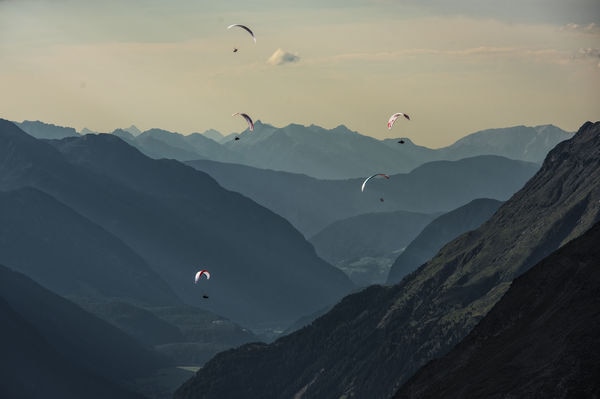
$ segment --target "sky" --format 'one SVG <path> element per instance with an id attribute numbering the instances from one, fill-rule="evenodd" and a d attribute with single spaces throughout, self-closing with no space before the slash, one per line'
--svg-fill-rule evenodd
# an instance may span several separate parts
<path id="1" fill-rule="evenodd" d="M 454 0 L 257 0 L 253 1 L 157 0 L 0 0 L 0 117 L 15 121 L 38 120 L 62 126 L 106 132 L 135 125 L 141 130 L 159 128 L 185 134 L 215 129 L 224 134 L 243 131 L 246 123 L 232 113 L 245 112 L 254 119 L 279 127 L 294 123 L 332 128 L 341 125 L 377 139 L 407 137 L 417 144 L 439 149 L 474 131 L 508 126 L 553 124 L 568 131 L 576 131 L 586 120 L 600 120 L 600 0 Z M 386 128 L 389 115 L 400 111 L 411 116 L 411 120 L 398 120 L 391 131 Z M 237 28 L 227 29 L 230 24 L 246 24 L 256 33 L 256 44 L 247 32 Z"/>

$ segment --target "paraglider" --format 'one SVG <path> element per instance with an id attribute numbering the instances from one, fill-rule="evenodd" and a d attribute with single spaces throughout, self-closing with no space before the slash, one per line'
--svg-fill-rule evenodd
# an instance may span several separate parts
<path id="1" fill-rule="evenodd" d="M 210 273 L 206 270 L 199 270 L 195 275 L 194 283 L 197 284 L 198 284 L 199 281 L 204 275 L 208 281 L 210 278 Z M 205 299 L 207 299 L 210 297 L 205 293 L 201 296 Z"/>
<path id="2" fill-rule="evenodd" d="M 385 174 L 380 173 L 367 177 L 364 181 L 361 188 L 361 192 L 364 192 L 365 187 L 367 182 L 371 179 L 378 176 L 381 176 L 387 179 L 389 179 L 389 176 Z"/>
<path id="3" fill-rule="evenodd" d="M 389 118 L 387 126 L 389 130 L 390 129 L 391 129 L 396 120 L 401 116 L 402 116 L 408 120 L 410 120 L 410 119 L 409 115 L 402 113 L 395 113 Z"/>
<path id="4" fill-rule="evenodd" d="M 195 283 L 196 285 L 203 275 L 205 276 L 207 280 L 210 279 L 210 273 L 206 270 L 201 270 L 197 272 L 195 276 Z"/>
<path id="5" fill-rule="evenodd" d="M 254 124 L 251 118 L 247 114 L 243 113 L 235 112 L 237 113 L 232 114 L 232 117 L 238 115 L 239 115 L 245 119 L 248 125 L 249 131 L 253 131 L 254 129 Z"/>
<path id="6" fill-rule="evenodd" d="M 229 26 L 228 25 L 227 29 L 231 29 L 233 27 L 238 27 L 245 30 L 246 31 L 251 35 L 255 43 L 256 43 L 256 38 L 254 34 L 251 29 L 244 25 L 238 24 L 233 24 Z M 234 50 L 234 51 L 235 52 L 237 49 Z"/>

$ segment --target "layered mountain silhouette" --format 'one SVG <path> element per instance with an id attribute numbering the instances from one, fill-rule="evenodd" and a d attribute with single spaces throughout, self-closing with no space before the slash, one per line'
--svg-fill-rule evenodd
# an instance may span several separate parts
<path id="1" fill-rule="evenodd" d="M 436 254 L 444 245 L 465 232 L 475 229 L 492 216 L 503 202 L 490 199 L 476 199 L 467 204 L 438 217 L 426 226 L 409 244 L 406 248 L 394 261 L 387 277 L 387 284 L 397 284 L 404 276 L 415 270 Z"/>
<path id="2" fill-rule="evenodd" d="M 2 316 L 2 350 L 0 396 L 26 398 L 52 397 L 77 398 L 83 397 L 100 398 L 110 397 L 123 398 L 139 398 L 124 388 L 125 384 L 169 365 L 165 358 L 141 345 L 131 337 L 65 299 L 47 290 L 22 274 L 0 265 L 0 312 Z"/>
<path id="3" fill-rule="evenodd" d="M 404 137 L 404 144 L 399 144 L 399 139 L 378 140 L 350 130 L 342 125 L 332 129 L 327 129 L 314 125 L 307 126 L 292 124 L 279 128 L 256 120 L 254 131 L 224 136 L 213 129 L 200 133 L 185 135 L 160 129 L 151 129 L 142 133 L 134 126 L 124 129 L 117 129 L 112 133 L 127 141 L 149 156 L 155 158 L 169 158 L 185 161 L 201 159 L 241 164 L 262 169 L 269 169 L 309 175 L 321 179 L 341 179 L 364 177 L 381 170 L 388 174 L 406 173 L 427 162 L 442 160 L 455 160 L 482 155 L 495 155 L 517 160 L 541 163 L 548 151 L 559 142 L 572 137 L 572 133 L 566 132 L 552 125 L 543 125 L 532 127 L 520 126 L 485 130 L 469 134 L 451 145 L 436 150 L 416 145 L 410 140 Z M 76 130 L 38 122 L 25 121 L 19 125 L 36 138 L 62 138 L 77 135 Z M 92 132 L 83 129 L 81 134 Z"/>
<path id="4" fill-rule="evenodd" d="M 600 396 L 600 364 L 597 357 L 600 352 L 600 298 L 598 292 L 600 278 L 600 223 L 596 223 L 590 230 L 544 259 L 530 270 L 513 281 L 509 290 L 475 328 L 447 355 L 428 364 L 409 380 L 394 397 L 399 398 L 463 397 L 503 398 L 508 397 L 550 397 L 559 398 Z"/>
<path id="5" fill-rule="evenodd" d="M 187 163 L 195 168 L 206 172 L 226 188 L 239 192 L 286 218 L 307 237 L 311 237 L 336 221 L 363 214 L 377 212 L 408 211 L 422 213 L 448 212 L 477 198 L 490 198 L 506 200 L 521 187 L 540 167 L 536 164 L 491 155 L 463 159 L 455 161 L 436 161 L 425 164 L 406 174 L 391 175 L 389 179 L 371 179 L 363 193 L 360 188 L 365 178 L 341 180 L 319 180 L 303 175 L 252 168 L 246 166 L 206 161 L 191 161 Z"/>
<path id="6" fill-rule="evenodd" d="M 317 257 L 313 247 L 285 220 L 241 195 L 225 190 L 207 175 L 174 160 L 153 160 L 115 136 L 104 134 L 45 141 L 35 139 L 3 119 L 0 124 L 0 188 L 7 193 L 6 201 L 27 214 L 28 207 L 19 204 L 19 195 L 44 210 L 58 210 L 66 219 L 64 237 L 49 237 L 60 233 L 52 225 L 52 215 L 42 221 L 26 214 L 20 227 L 23 249 L 29 241 L 30 246 L 51 249 L 56 244 L 54 261 L 70 259 L 68 280 L 74 273 L 101 273 L 105 267 L 109 273 L 111 265 L 92 266 L 117 255 L 133 261 L 129 270 L 118 275 L 129 296 L 140 290 L 137 300 L 142 302 L 142 293 L 152 281 L 151 293 L 161 282 L 151 278 L 153 274 L 165 283 L 179 299 L 252 327 L 266 323 L 283 325 L 335 302 L 354 287 L 349 279 L 340 271 Z M 99 281 L 83 276 L 80 281 L 94 283 L 90 288 L 79 282 L 75 291 L 61 293 L 77 295 L 102 291 L 101 282 L 117 277 L 102 275 Z M 85 235 L 80 244 L 92 239 L 102 244 L 94 253 L 97 258 L 76 254 L 81 250 L 67 243 L 78 243 L 76 234 Z M 209 269 L 214 277 L 197 285 L 193 284 L 193 275 L 201 268 Z M 39 265 L 32 254 L 30 266 L 19 265 L 25 273 Z M 27 234 L 27 223 L 35 223 L 42 230 Z M 47 269 L 59 272 L 63 266 L 46 262 Z M 47 276 L 59 284 L 67 284 L 57 276 Z M 39 274 L 34 272 L 30 277 L 37 279 Z M 7 208 L 5 218 L 11 220 Z M 19 239 L 11 237 L 11 245 Z M 173 305 L 165 300 L 162 305 Z M 31 216 L 38 211 L 31 209 Z"/>
<path id="7" fill-rule="evenodd" d="M 477 229 L 462 235 L 443 247 L 432 259 L 393 287 L 373 286 L 345 298 L 326 314 L 307 326 L 270 344 L 251 344 L 217 355 L 175 393 L 175 398 L 206 397 L 238 397 L 250 392 L 257 397 L 352 397 L 388 398 L 426 362 L 447 352 L 471 331 L 508 289 L 512 280 L 568 242 L 584 233 L 600 219 L 600 123 L 586 122 L 573 138 L 558 144 L 547 156 L 541 169 L 486 222 Z"/>

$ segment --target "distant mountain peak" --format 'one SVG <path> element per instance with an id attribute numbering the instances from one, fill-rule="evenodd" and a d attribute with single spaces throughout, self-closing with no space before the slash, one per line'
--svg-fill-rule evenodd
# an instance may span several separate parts
<path id="1" fill-rule="evenodd" d="M 134 137 L 139 135 L 142 133 L 136 126 L 132 124 L 130 127 L 126 128 L 123 129 L 123 130 L 128 132 L 134 136 Z"/>

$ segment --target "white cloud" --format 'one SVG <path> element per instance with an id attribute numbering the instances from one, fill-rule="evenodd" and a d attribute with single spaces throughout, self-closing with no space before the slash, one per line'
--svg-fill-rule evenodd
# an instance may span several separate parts
<path id="1" fill-rule="evenodd" d="M 275 51 L 267 61 L 268 64 L 273 65 L 280 65 L 297 62 L 300 60 L 300 57 L 296 54 L 285 51 L 280 48 Z"/>

